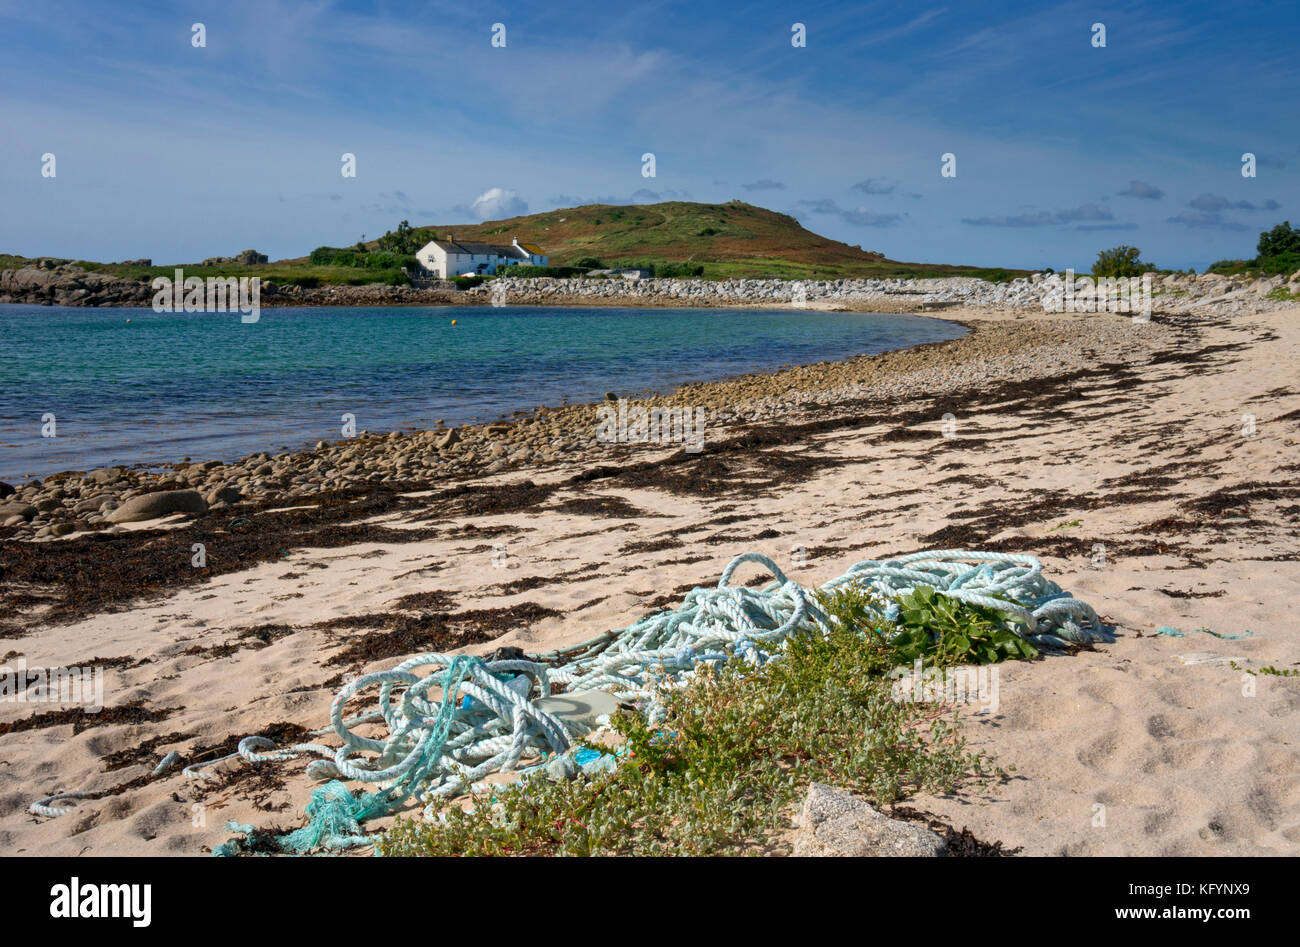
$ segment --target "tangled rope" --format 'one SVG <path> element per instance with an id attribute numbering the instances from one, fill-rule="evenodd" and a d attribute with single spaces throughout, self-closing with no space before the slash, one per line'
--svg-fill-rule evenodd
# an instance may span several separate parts
<path id="1" fill-rule="evenodd" d="M 390 670 L 364 675 L 342 687 L 332 704 L 329 727 L 312 735 L 333 734 L 342 746 L 304 743 L 277 749 L 264 736 L 245 737 L 235 754 L 185 768 L 186 777 L 201 778 L 202 770 L 238 756 L 251 763 L 315 756 L 306 771 L 314 778 L 332 780 L 312 793 L 308 826 L 276 840 L 280 850 L 299 853 L 319 848 L 335 849 L 370 843 L 360 824 L 373 817 L 394 812 L 412 795 L 424 804 L 424 817 L 433 819 L 450 798 L 486 788 L 482 781 L 492 773 L 537 770 L 552 756 L 571 756 L 575 743 L 591 729 L 588 721 L 567 722 L 537 706 L 559 683 L 567 693 L 604 691 L 644 712 L 652 724 L 662 721 L 664 687 L 685 685 L 701 664 L 738 656 L 756 665 L 779 654 L 782 643 L 793 634 L 828 630 L 830 619 L 815 603 L 813 593 L 787 577 L 771 559 L 757 552 L 733 558 L 714 587 L 692 589 L 677 609 L 649 615 L 628 626 L 571 647 L 526 659 L 488 660 L 462 655 L 424 654 L 407 659 Z M 957 550 L 918 553 L 883 562 L 861 561 L 820 588 L 827 593 L 849 585 L 873 592 L 884 605 L 878 617 L 891 620 L 897 613 L 896 599 L 923 584 L 943 595 L 1004 613 L 1009 629 L 1042 647 L 1059 647 L 1108 637 L 1094 610 L 1045 578 L 1039 561 L 1033 556 Z M 764 567 L 774 579 L 760 590 L 730 584 L 737 569 L 747 562 Z M 364 692 L 377 688 L 377 706 L 347 718 L 344 709 Z M 341 779 L 379 786 L 355 798 Z M 360 736 L 357 727 L 381 724 L 387 730 L 383 738 Z M 213 854 L 237 854 L 244 842 L 233 839 Z M 54 796 L 31 807 L 51 815 Z M 253 827 L 231 823 L 229 827 L 252 837 Z"/>

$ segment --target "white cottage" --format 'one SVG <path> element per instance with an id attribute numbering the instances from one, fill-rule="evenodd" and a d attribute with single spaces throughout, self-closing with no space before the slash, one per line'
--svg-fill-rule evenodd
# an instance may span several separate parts
<path id="1" fill-rule="evenodd" d="M 498 267 L 513 264 L 547 266 L 549 258 L 535 244 L 521 243 L 515 238 L 510 245 L 487 244 L 457 241 L 450 234 L 447 240 L 432 240 L 417 252 L 417 259 L 423 268 L 444 279 L 456 276 L 495 274 Z"/>

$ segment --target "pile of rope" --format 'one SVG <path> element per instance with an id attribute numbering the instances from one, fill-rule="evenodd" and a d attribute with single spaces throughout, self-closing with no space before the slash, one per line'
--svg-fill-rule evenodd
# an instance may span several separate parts
<path id="1" fill-rule="evenodd" d="M 331 781 L 313 792 L 307 827 L 277 839 L 279 850 L 296 853 L 369 844 L 361 826 L 367 819 L 397 811 L 412 796 L 424 804 L 424 817 L 432 819 L 451 797 L 485 789 L 482 779 L 497 772 L 538 770 L 554 757 L 568 755 L 591 729 L 587 722 L 566 723 L 537 705 L 561 683 L 566 693 L 604 691 L 644 712 L 652 725 L 663 720 L 665 686 L 683 686 L 702 664 L 738 657 L 756 664 L 778 656 L 783 642 L 791 635 L 829 630 L 829 617 L 816 605 L 814 593 L 791 580 L 766 556 L 747 552 L 728 564 L 716 587 L 692 589 L 678 609 L 660 612 L 572 647 L 526 659 L 488 660 L 462 655 L 423 654 L 406 660 L 392 669 L 362 676 L 344 686 L 333 701 L 330 727 L 316 732 L 341 739 L 339 748 L 311 742 L 278 749 L 262 736 L 245 737 L 235 754 L 186 768 L 186 777 L 202 776 L 201 770 L 237 756 L 251 763 L 313 755 L 307 775 Z M 848 585 L 872 592 L 882 604 L 877 618 L 891 620 L 897 616 L 898 598 L 923 585 L 942 595 L 1004 613 L 1009 629 L 1046 649 L 1107 638 L 1107 633 L 1093 609 L 1042 576 L 1041 564 L 1033 556 L 957 550 L 918 553 L 883 562 L 862 561 L 820 588 L 827 593 Z M 759 590 L 730 584 L 737 568 L 751 562 L 769 571 L 774 580 Z M 363 692 L 378 688 L 377 705 L 355 716 L 345 717 L 345 708 Z M 378 788 L 356 797 L 340 779 L 367 783 Z M 231 840 L 213 854 L 237 854 L 244 849 L 244 840 Z M 358 727 L 383 724 L 383 738 L 360 736 Z M 254 827 L 231 823 L 229 828 L 253 837 Z M 47 812 L 57 796 L 41 801 Z"/>

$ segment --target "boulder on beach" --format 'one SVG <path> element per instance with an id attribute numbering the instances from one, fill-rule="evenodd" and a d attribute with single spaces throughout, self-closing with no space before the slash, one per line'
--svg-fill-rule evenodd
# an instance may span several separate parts
<path id="1" fill-rule="evenodd" d="M 0 521 L 5 521 L 14 516 L 20 516 L 26 519 L 30 519 L 36 515 L 38 511 L 36 506 L 22 501 L 15 501 L 0 506 Z"/>
<path id="2" fill-rule="evenodd" d="M 184 489 L 145 494 L 131 498 L 109 513 L 106 518 L 111 523 L 136 522 L 155 519 L 175 513 L 201 514 L 208 511 L 208 504 L 198 490 Z"/>
<path id="3" fill-rule="evenodd" d="M 919 825 L 889 818 L 868 803 L 840 789 L 814 782 L 810 786 L 799 817 L 799 825 L 793 840 L 793 854 L 798 857 L 933 857 L 947 854 L 947 843 L 933 832 Z"/>
<path id="4" fill-rule="evenodd" d="M 218 504 L 227 505 L 239 502 L 243 497 L 241 491 L 235 486 L 228 484 L 224 484 L 209 491 L 205 498 L 210 507 Z"/>

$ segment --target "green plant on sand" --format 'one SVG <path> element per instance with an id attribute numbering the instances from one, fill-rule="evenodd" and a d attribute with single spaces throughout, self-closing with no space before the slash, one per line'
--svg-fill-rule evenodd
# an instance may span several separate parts
<path id="1" fill-rule="evenodd" d="M 1008 631 L 1003 613 L 948 599 L 922 587 L 902 599 L 897 623 L 879 620 L 882 603 L 864 590 L 847 586 L 817 600 L 833 621 L 829 634 L 792 637 L 778 658 L 755 667 L 735 659 L 713 671 L 706 664 L 687 687 L 666 693 L 667 719 L 654 726 L 631 712 L 618 715 L 610 723 L 622 762 L 611 771 L 553 782 L 537 775 L 499 788 L 494 797 L 479 797 L 470 811 L 451 805 L 437 822 L 401 818 L 376 844 L 382 855 L 454 855 L 731 854 L 758 850 L 788 826 L 793 805 L 812 780 L 831 782 L 885 805 L 918 791 L 949 792 L 970 780 L 981 782 L 1003 774 L 986 755 L 967 751 L 954 714 L 940 705 L 898 700 L 891 693 L 898 667 L 917 660 L 929 665 L 1034 657 L 1038 651 Z M 610 744 L 587 747 L 611 753 Z"/>

